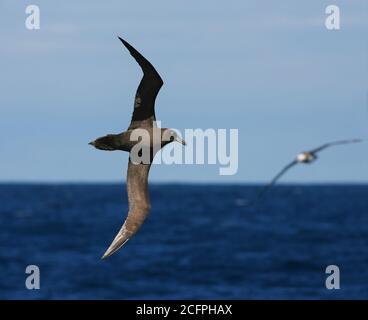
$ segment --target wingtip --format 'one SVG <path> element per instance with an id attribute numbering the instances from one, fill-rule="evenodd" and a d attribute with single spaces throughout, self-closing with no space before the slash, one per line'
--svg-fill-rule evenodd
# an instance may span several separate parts
<path id="1" fill-rule="evenodd" d="M 106 259 L 107 258 L 112 255 L 115 251 L 111 250 L 111 247 L 109 247 L 102 256 L 101 259 L 102 260 Z"/>
<path id="2" fill-rule="evenodd" d="M 101 259 L 102 260 L 106 259 L 107 258 L 113 254 L 113 253 L 118 250 L 115 250 L 113 249 L 111 245 L 105 252 L 102 256 Z"/>
<path id="3" fill-rule="evenodd" d="M 109 256 L 106 251 L 101 258 L 101 260 L 107 259 L 106 258 Z"/>
<path id="4" fill-rule="evenodd" d="M 129 43 L 119 36 L 117 36 L 120 41 L 124 44 L 124 46 L 128 47 L 131 45 Z"/>
<path id="5" fill-rule="evenodd" d="M 109 247 L 105 252 L 101 258 L 101 260 L 103 260 L 107 258 L 113 254 L 117 251 L 128 242 L 129 238 L 126 239 L 119 233 L 113 241 Z"/>
<path id="6" fill-rule="evenodd" d="M 360 143 L 364 142 L 364 140 L 360 138 L 355 138 L 357 139 L 353 139 L 347 142 L 354 143 Z"/>

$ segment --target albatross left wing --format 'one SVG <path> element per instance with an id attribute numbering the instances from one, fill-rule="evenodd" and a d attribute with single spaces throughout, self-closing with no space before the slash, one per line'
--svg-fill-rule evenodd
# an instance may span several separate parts
<path id="1" fill-rule="evenodd" d="M 121 41 L 140 66 L 143 72 L 143 77 L 138 87 L 135 98 L 133 115 L 129 129 L 135 129 L 139 127 L 153 127 L 155 124 L 155 100 L 159 91 L 163 84 L 163 81 L 158 73 L 150 62 L 139 53 L 136 49 L 123 39 L 119 37 Z"/>
<path id="2" fill-rule="evenodd" d="M 129 207 L 128 216 L 120 230 L 111 244 L 104 254 L 102 259 L 107 258 L 121 248 L 141 227 L 149 213 L 150 209 L 150 203 L 148 189 L 148 177 L 150 168 L 150 164 L 135 164 L 129 160 L 127 178 L 127 187 Z"/>
<path id="3" fill-rule="evenodd" d="M 345 144 L 356 143 L 362 142 L 362 140 L 360 139 L 352 139 L 350 140 L 345 140 L 337 141 L 329 143 L 327 143 L 315 149 L 310 151 L 310 153 L 316 153 L 321 151 L 329 147 L 339 145 Z"/>
<path id="4" fill-rule="evenodd" d="M 295 166 L 298 162 L 297 160 L 294 160 L 282 169 L 270 182 L 261 189 L 256 197 L 256 198 L 251 204 L 251 205 L 255 205 L 262 197 L 266 192 L 270 188 L 281 178 L 281 176 L 285 174 L 291 167 Z"/>
<path id="5" fill-rule="evenodd" d="M 292 167 L 298 163 L 298 161 L 296 160 L 294 160 L 282 169 L 271 181 L 267 186 L 268 187 L 270 187 L 274 185 L 281 177 L 283 175 Z"/>

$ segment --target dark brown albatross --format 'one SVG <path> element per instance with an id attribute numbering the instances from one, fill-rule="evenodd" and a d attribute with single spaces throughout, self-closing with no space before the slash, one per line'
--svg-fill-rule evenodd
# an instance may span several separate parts
<path id="1" fill-rule="evenodd" d="M 165 128 L 158 128 L 156 124 L 155 109 L 155 100 L 158 93 L 163 84 L 161 77 L 149 61 L 144 58 L 137 50 L 124 40 L 119 37 L 121 41 L 140 66 L 143 72 L 143 77 L 138 87 L 135 97 L 133 114 L 130 125 L 127 131 L 119 134 L 110 134 L 89 143 L 98 149 L 109 151 L 119 150 L 129 152 L 129 159 L 127 177 L 127 188 L 129 207 L 128 216 L 120 230 L 103 256 L 102 259 L 111 255 L 123 246 L 139 229 L 145 220 L 150 210 L 150 203 L 148 189 L 148 177 L 151 163 L 155 155 L 161 148 L 170 143 L 176 141 L 185 145 L 185 143 L 173 130 Z M 141 156 L 148 150 L 148 161 L 142 160 Z M 141 135 L 139 130 L 147 132 L 148 140 Z M 140 143 L 140 149 L 137 154 L 135 147 Z M 137 140 L 137 134 L 141 139 Z"/>

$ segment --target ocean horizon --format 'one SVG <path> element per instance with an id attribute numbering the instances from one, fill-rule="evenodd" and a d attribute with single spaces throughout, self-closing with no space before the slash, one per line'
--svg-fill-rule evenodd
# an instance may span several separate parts
<path id="1" fill-rule="evenodd" d="M 106 260 L 99 259 L 121 226 L 127 214 L 127 198 L 124 184 L 79 183 L 45 184 L 13 184 L 0 184 L 0 206 L 1 238 L 0 261 L 1 268 L 0 285 L 0 298 L 5 299 L 368 299 L 368 293 L 368 248 L 368 206 L 367 202 L 368 184 L 338 185 L 284 185 L 273 188 L 255 209 L 246 206 L 260 190 L 260 186 L 242 185 L 226 185 L 150 184 L 152 210 L 141 229 L 122 249 Z M 40 290 L 28 290 L 25 285 L 27 276 L 25 272 L 27 265 L 37 265 L 40 271 Z M 339 266 L 341 279 L 340 289 L 327 290 L 325 283 L 327 276 L 326 267 L 330 265 Z"/>

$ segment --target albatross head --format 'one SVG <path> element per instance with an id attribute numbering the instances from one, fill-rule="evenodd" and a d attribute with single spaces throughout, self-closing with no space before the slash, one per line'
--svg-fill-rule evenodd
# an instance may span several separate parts
<path id="1" fill-rule="evenodd" d="M 186 142 L 172 129 L 168 129 L 164 128 L 166 129 L 161 129 L 162 131 L 162 144 L 165 145 L 175 141 L 180 143 L 185 146 L 186 144 Z"/>

